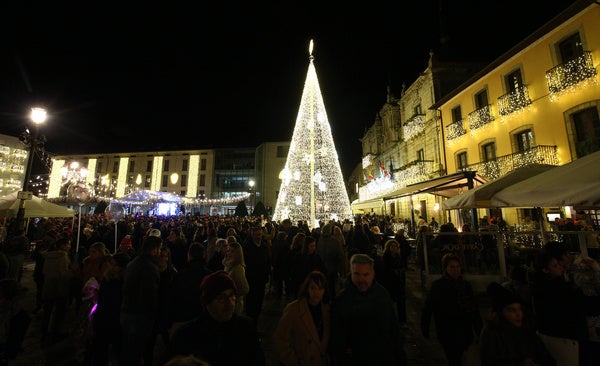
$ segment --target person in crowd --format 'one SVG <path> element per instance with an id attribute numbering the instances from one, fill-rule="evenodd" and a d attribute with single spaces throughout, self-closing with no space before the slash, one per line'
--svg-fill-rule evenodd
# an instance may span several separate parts
<path id="1" fill-rule="evenodd" d="M 212 366 L 231 365 L 262 366 L 266 363 L 257 332 L 255 323 L 250 317 L 235 314 L 235 282 L 225 271 L 221 270 L 212 273 L 204 278 L 200 286 L 203 308 L 201 313 L 198 317 L 175 330 L 171 339 L 167 352 L 167 360 L 180 355 L 191 355 L 207 362 Z"/>
<path id="2" fill-rule="evenodd" d="M 482 329 L 482 322 L 477 301 L 470 282 L 464 279 L 462 275 L 460 258 L 454 254 L 448 253 L 442 257 L 441 264 L 443 272 L 441 278 L 433 281 L 427 295 L 421 316 L 421 332 L 425 338 L 429 338 L 431 318 L 434 320 L 437 338 L 444 350 L 449 366 L 460 366 L 463 353 L 480 333 Z"/>
<path id="3" fill-rule="evenodd" d="M 236 242 L 226 246 L 226 254 L 223 263 L 224 269 L 231 277 L 233 279 L 236 286 L 236 298 L 235 311 L 237 315 L 243 314 L 245 305 L 244 299 L 249 291 L 249 285 L 246 277 L 245 268 L 246 268 L 243 251 L 241 245 Z"/>
<path id="4" fill-rule="evenodd" d="M 426 284 L 425 251 L 425 245 L 427 244 L 428 254 L 431 249 L 431 242 L 432 236 L 428 236 L 427 233 L 431 231 L 430 227 L 426 226 L 420 226 L 416 234 L 416 262 L 418 266 L 420 273 L 421 285 L 422 289 L 426 289 Z"/>
<path id="5" fill-rule="evenodd" d="M 98 282 L 101 282 L 110 265 L 110 257 L 104 243 L 100 242 L 96 242 L 91 244 L 88 250 L 88 256 L 83 259 L 81 269 L 81 275 L 80 277 L 81 283 L 85 284 L 90 278 L 95 277 Z"/>
<path id="6" fill-rule="evenodd" d="M 355 225 L 353 232 L 349 233 L 349 242 L 347 243 L 348 247 L 348 255 L 358 254 L 356 253 L 370 254 L 371 252 L 372 245 L 370 241 L 368 233 L 370 229 L 368 223 L 360 223 L 360 222 Z"/>
<path id="7" fill-rule="evenodd" d="M 225 251 L 227 247 L 227 239 L 223 238 L 218 238 L 215 242 L 214 251 L 210 257 L 207 262 L 207 266 L 213 271 L 221 270 L 224 269 L 223 264 L 223 260 L 225 257 Z"/>
<path id="8" fill-rule="evenodd" d="M 192 242 L 188 249 L 188 264 L 180 271 L 178 271 L 173 280 L 171 287 L 172 287 L 170 295 L 171 301 L 170 306 L 171 321 L 173 322 L 172 331 L 183 323 L 191 320 L 199 315 L 202 309 L 201 300 L 200 284 L 205 276 L 213 272 L 207 267 L 205 259 L 206 251 L 205 246 L 199 242 Z"/>
<path id="9" fill-rule="evenodd" d="M 552 257 L 556 259 L 558 263 L 563 269 L 563 275 L 568 283 L 573 281 L 573 274 L 571 270 L 572 259 L 568 249 L 567 245 L 558 241 L 550 241 L 543 245 L 544 252 L 548 253 Z"/>
<path id="10" fill-rule="evenodd" d="M 301 264 L 300 268 L 303 268 L 302 283 L 309 273 L 316 270 L 322 273 L 326 273 L 327 267 L 322 259 L 316 251 L 317 241 L 314 237 L 309 235 L 304 237 L 302 244 L 300 259 Z"/>
<path id="11" fill-rule="evenodd" d="M 89 364 L 91 361 L 91 350 L 93 338 L 93 320 L 97 306 L 97 302 L 99 287 L 99 283 L 95 277 L 90 277 L 84 284 L 81 291 L 81 304 L 77 311 L 77 326 L 74 333 L 76 359 L 84 364 Z"/>
<path id="12" fill-rule="evenodd" d="M 171 261 L 176 270 L 180 270 L 186 265 L 187 261 L 187 257 L 188 247 L 186 238 L 182 231 L 177 229 L 171 229 L 167 237 L 166 241 L 166 245 L 169 249 L 171 254 Z"/>
<path id="13" fill-rule="evenodd" d="M 53 250 L 46 252 L 43 267 L 44 282 L 42 295 L 43 309 L 41 322 L 42 338 L 43 343 L 53 342 L 66 335 L 60 333 L 66 315 L 68 302 L 70 295 L 72 281 L 75 274 L 68 254 L 71 246 L 71 239 L 66 237 L 61 237 L 56 241 Z"/>
<path id="14" fill-rule="evenodd" d="M 406 267 L 403 260 L 402 251 L 400 244 L 396 239 L 390 239 L 385 242 L 383 257 L 383 270 L 381 274 L 377 276 L 378 280 L 388 291 L 392 299 L 395 302 L 398 318 L 403 329 L 407 327 L 406 300 Z"/>
<path id="15" fill-rule="evenodd" d="M 242 246 L 246 263 L 246 276 L 250 288 L 246 298 L 246 314 L 257 322 L 261 311 L 265 292 L 265 287 L 268 281 L 271 267 L 271 260 L 270 249 L 262 239 L 262 228 L 259 226 L 255 226 L 250 229 L 250 235 Z"/>
<path id="16" fill-rule="evenodd" d="M 535 324 L 540 337 L 551 354 L 556 361 L 558 366 L 569 365 L 579 365 L 579 341 L 585 327 L 585 321 L 581 302 L 573 282 L 565 280 L 564 267 L 560 264 L 555 255 L 543 250 L 537 256 L 535 281 L 532 290 L 535 318 Z"/>
<path id="17" fill-rule="evenodd" d="M 286 275 L 287 269 L 285 263 L 287 257 L 290 249 L 290 245 L 285 231 L 281 230 L 278 231 L 273 240 L 271 250 L 273 267 L 271 276 L 273 283 L 272 287 L 274 294 L 278 297 L 282 296 L 287 285 L 286 282 Z"/>
<path id="18" fill-rule="evenodd" d="M 401 330 L 392 299 L 386 289 L 375 281 L 374 259 L 365 254 L 355 254 L 350 259 L 350 282 L 338 295 L 332 303 L 332 331 L 330 345 L 332 360 L 334 365 L 406 365 L 407 360 L 404 351 L 404 338 Z"/>
<path id="19" fill-rule="evenodd" d="M 173 280 L 178 272 L 172 261 L 172 254 L 168 246 L 161 246 L 157 262 L 160 273 L 159 295 L 157 317 L 153 331 L 152 338 L 147 344 L 143 355 L 144 364 L 154 365 L 154 351 L 156 340 L 159 337 L 165 347 L 168 345 L 170 336 L 169 331 L 172 323 L 170 315 L 170 307 L 171 302 L 170 293 L 172 289 Z"/>
<path id="20" fill-rule="evenodd" d="M 326 295 L 328 287 L 325 275 L 319 271 L 311 271 L 306 277 L 299 290 L 298 299 L 293 301 L 286 306 L 276 328 L 274 336 L 274 342 L 282 365 L 290 366 L 303 365 L 326 366 L 330 364 L 328 347 L 331 331 L 330 304 Z"/>
<path id="21" fill-rule="evenodd" d="M 9 264 L 7 277 L 16 279 L 18 284 L 20 285 L 25 255 L 29 248 L 29 240 L 24 229 L 18 227 L 12 237 L 6 241 L 5 247 L 3 250 L 8 258 Z"/>
<path id="22" fill-rule="evenodd" d="M 317 253 L 325 264 L 327 280 L 329 287 L 329 293 L 335 296 L 339 278 L 344 273 L 345 265 L 344 250 L 341 242 L 333 237 L 333 223 L 329 223 L 323 226 L 321 235 L 317 242 Z"/>
<path id="23" fill-rule="evenodd" d="M 126 253 L 117 253 L 109 258 L 109 266 L 102 279 L 98 290 L 97 307 L 92 320 L 93 337 L 91 342 L 90 357 L 92 366 L 106 366 L 110 363 L 115 364 L 119 359 L 121 352 L 122 332 L 120 324 L 120 311 L 122 299 L 122 291 L 125 269 L 131 259 Z"/>
<path id="24" fill-rule="evenodd" d="M 2 279 L 7 278 L 10 264 L 8 257 L 6 255 L 3 250 L 0 250 L 0 279 Z"/>
<path id="25" fill-rule="evenodd" d="M 47 230 L 43 236 L 42 241 L 38 243 L 31 254 L 31 258 L 34 262 L 33 279 L 36 285 L 36 302 L 35 313 L 42 309 L 43 301 L 42 301 L 44 278 L 43 269 L 46 253 L 54 248 L 55 243 L 57 239 L 57 232 L 52 230 Z"/>
<path id="26" fill-rule="evenodd" d="M 432 216 L 429 225 L 430 229 L 435 232 L 439 227 L 439 223 L 436 221 L 435 217 Z"/>
<path id="27" fill-rule="evenodd" d="M 19 297 L 21 289 L 16 278 L 5 278 L 0 280 L 0 365 L 8 365 L 10 360 L 15 359 L 18 354 L 22 349 L 23 342 L 31 321 L 31 317 L 23 305 Z"/>
<path id="28" fill-rule="evenodd" d="M 585 328 L 579 343 L 580 355 L 580 366 L 591 366 L 597 364 L 600 359 L 600 328 L 599 324 L 600 314 L 600 264 L 592 258 L 580 254 L 573 262 L 572 266 L 573 270 L 573 280 L 578 294 L 581 298 L 583 315 L 585 319 Z"/>
<path id="29" fill-rule="evenodd" d="M 405 230 L 401 228 L 394 234 L 394 239 L 399 243 L 400 247 L 400 254 L 405 268 L 408 268 L 409 260 L 411 256 L 412 249 L 408 241 Z"/>
<path id="30" fill-rule="evenodd" d="M 123 293 L 120 317 L 123 340 L 120 365 L 141 365 L 143 352 L 153 338 L 152 334 L 158 315 L 160 283 L 160 271 L 158 265 L 158 258 L 162 244 L 161 236 L 150 235 L 143 241 L 141 251 L 127 266 L 122 289 Z"/>
<path id="31" fill-rule="evenodd" d="M 487 287 L 486 291 L 492 305 L 492 312 L 481 333 L 479 345 L 479 349 L 482 366 L 523 365 L 554 366 L 556 363 L 534 330 L 525 319 L 520 296 L 496 282 L 492 282 Z"/>
<path id="32" fill-rule="evenodd" d="M 332 232 L 332 237 L 338 240 L 342 244 L 343 252 L 343 270 L 341 274 L 342 279 L 348 272 L 348 255 L 346 235 L 343 231 L 341 225 L 334 225 Z"/>
<path id="33" fill-rule="evenodd" d="M 210 364 L 194 356 L 190 355 L 185 356 L 183 355 L 178 355 L 168 360 L 163 366 L 211 366 Z"/>
<path id="34" fill-rule="evenodd" d="M 306 234 L 303 232 L 297 232 L 294 236 L 290 245 L 290 249 L 285 260 L 285 266 L 287 274 L 286 277 L 286 298 L 291 299 L 296 299 L 299 287 L 305 277 L 306 273 L 304 271 L 304 264 L 302 258 L 302 248 Z"/>

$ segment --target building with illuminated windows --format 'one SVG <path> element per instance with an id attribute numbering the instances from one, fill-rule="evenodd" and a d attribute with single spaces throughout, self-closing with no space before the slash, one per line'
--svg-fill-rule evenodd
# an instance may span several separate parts
<path id="1" fill-rule="evenodd" d="M 359 198 L 352 202 L 353 212 L 385 214 L 414 220 L 414 216 L 435 217 L 440 222 L 452 221 L 458 228 L 465 219 L 459 211 L 451 211 L 446 218 L 440 207 L 443 200 L 480 184 L 494 180 L 520 167 L 532 164 L 561 165 L 600 149 L 600 88 L 597 67 L 600 57 L 600 4 L 590 0 L 582 0 L 574 3 L 543 26 L 485 67 L 469 75 L 467 69 L 456 68 L 453 76 L 469 76 L 449 90 L 440 87 L 447 74 L 447 65 L 439 64 L 433 54 L 427 68 L 410 87 L 404 89 L 397 100 L 390 95 L 375 122 L 363 137 L 363 157 L 361 173 L 355 188 Z M 505 221 L 513 224 L 533 214 L 532 210 L 510 209 L 503 210 L 481 209 L 474 217 L 502 215 Z"/>
<path id="2" fill-rule="evenodd" d="M 5 135 L 0 135 L 0 196 L 4 196 L 17 191 L 21 191 L 23 186 L 23 181 L 25 177 L 26 166 L 28 161 L 28 151 L 24 148 L 24 144 L 16 137 Z"/>
<path id="3" fill-rule="evenodd" d="M 260 201 L 266 206 L 274 206 L 279 186 L 278 172 L 283 168 L 286 160 L 279 155 L 288 153 L 289 141 L 288 142 L 265 143 L 256 148 L 235 148 L 162 151 L 122 152 L 97 154 L 53 155 L 48 190 L 48 199 L 56 200 L 67 196 L 69 187 L 72 181 L 79 181 L 94 191 L 96 198 L 107 200 L 124 197 L 134 192 L 141 191 L 166 192 L 184 198 L 189 211 L 196 213 L 232 214 L 238 202 L 244 199 L 249 207 Z M 251 191 L 249 184 L 250 180 L 258 182 Z"/>

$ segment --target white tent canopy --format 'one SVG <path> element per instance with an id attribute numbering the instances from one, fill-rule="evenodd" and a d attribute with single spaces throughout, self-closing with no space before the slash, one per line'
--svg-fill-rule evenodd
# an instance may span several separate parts
<path id="1" fill-rule="evenodd" d="M 25 200 L 24 209 L 24 218 L 39 217 L 73 217 L 75 213 L 74 210 L 46 201 L 36 196 L 32 196 L 32 200 Z M 19 206 L 21 200 L 17 198 L 17 191 L 5 196 L 0 197 L 0 217 L 16 217 L 18 212 Z"/>
<path id="2" fill-rule="evenodd" d="M 550 207 L 573 206 L 580 208 L 595 208 L 600 207 L 600 151 L 599 151 L 562 165 L 551 169 L 515 184 L 500 191 L 491 198 L 492 207 Z"/>
<path id="3" fill-rule="evenodd" d="M 443 209 L 455 209 L 484 208 L 493 207 L 491 204 L 491 199 L 495 193 L 516 183 L 524 180 L 553 168 L 556 166 L 548 165 L 534 164 L 527 166 L 518 168 L 509 173 L 494 180 L 481 185 L 445 200 L 442 204 Z"/>

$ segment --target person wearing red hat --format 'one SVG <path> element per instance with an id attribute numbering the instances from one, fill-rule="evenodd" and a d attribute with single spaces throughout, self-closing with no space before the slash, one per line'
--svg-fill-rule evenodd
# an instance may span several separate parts
<path id="1" fill-rule="evenodd" d="M 213 366 L 228 365 L 265 365 L 265 360 L 254 321 L 245 315 L 239 315 L 235 313 L 236 287 L 232 278 L 222 269 L 204 277 L 200 286 L 202 297 L 203 310 L 198 317 L 176 329 L 170 341 L 167 352 L 167 360 L 179 355 L 192 355 L 201 359 Z"/>

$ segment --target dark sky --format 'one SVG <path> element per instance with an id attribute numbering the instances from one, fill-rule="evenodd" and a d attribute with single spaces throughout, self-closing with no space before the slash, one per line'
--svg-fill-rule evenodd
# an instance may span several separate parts
<path id="1" fill-rule="evenodd" d="M 221 6 L 199 1 L 157 6 L 153 3 L 101 2 L 94 6 L 75 3 L 68 6 L 47 2 L 35 5 L 11 5 L 2 11 L 2 46 L 0 68 L 0 133 L 17 135 L 27 127 L 27 112 L 35 104 L 45 105 L 51 117 L 40 131 L 47 137 L 46 150 L 56 154 L 118 152 L 122 151 L 254 146 L 266 141 L 287 141 L 291 139 L 308 65 L 308 45 L 311 38 L 315 41 L 315 65 L 344 176 L 348 175 L 361 158 L 360 139 L 384 103 L 387 85 L 398 95 L 403 83 L 410 85 L 427 66 L 429 49 L 440 50 L 439 40 L 442 33 L 450 40 L 446 47 L 456 60 L 490 60 L 500 55 L 573 1 L 565 0 L 529 0 L 524 10 L 523 1 L 425 0 L 415 2 L 393 1 L 340 2 L 336 7 L 326 2 L 279 2 L 274 7 L 250 2 L 229 1 Z"/>

